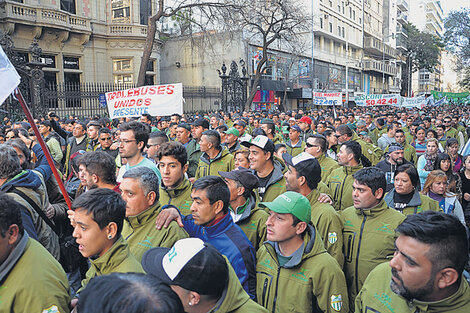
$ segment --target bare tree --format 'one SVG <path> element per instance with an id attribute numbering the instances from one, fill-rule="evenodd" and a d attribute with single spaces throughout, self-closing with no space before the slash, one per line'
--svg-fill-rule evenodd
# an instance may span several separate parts
<path id="1" fill-rule="evenodd" d="M 262 57 L 257 65 L 245 107 L 245 110 L 249 110 L 261 79 L 264 67 L 268 59 L 268 50 L 272 44 L 278 41 L 279 45 L 283 45 L 287 42 L 297 42 L 310 28 L 310 20 L 305 13 L 306 11 L 303 7 L 302 2 L 297 0 L 233 0 L 237 8 L 233 8 L 232 13 L 228 18 L 227 22 L 247 33 L 251 38 L 250 40 L 262 48 Z"/>
<path id="2" fill-rule="evenodd" d="M 158 0 L 158 9 L 156 14 L 148 18 L 147 35 L 145 44 L 138 75 L 137 85 L 140 86 L 144 85 L 145 79 L 145 75 L 153 48 L 157 31 L 157 23 L 160 19 L 166 17 L 166 18 L 177 17 L 179 24 L 183 24 L 188 27 L 193 24 L 197 26 L 199 30 L 205 30 L 207 25 L 211 25 L 216 22 L 220 21 L 218 16 L 225 16 L 230 9 L 236 10 L 240 8 L 234 3 L 228 2 L 223 0 L 211 2 L 203 0 L 180 0 L 172 1 L 170 6 L 165 0 Z M 194 10 L 198 12 L 193 14 L 198 16 L 202 22 L 197 22 L 193 17 L 192 11 Z"/>

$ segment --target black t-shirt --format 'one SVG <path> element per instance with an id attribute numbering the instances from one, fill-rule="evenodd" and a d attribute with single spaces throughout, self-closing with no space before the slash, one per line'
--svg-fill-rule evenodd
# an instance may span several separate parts
<path id="1" fill-rule="evenodd" d="M 404 208 L 406 208 L 413 197 L 414 193 L 414 191 L 410 193 L 403 195 L 396 192 L 394 192 L 394 195 L 395 209 L 401 212 L 402 212 Z"/>
<path id="2" fill-rule="evenodd" d="M 470 179 L 467 178 L 465 174 L 465 172 L 461 172 L 460 175 L 462 186 L 462 208 L 465 210 L 467 207 L 469 203 L 469 202 L 465 200 L 463 196 L 465 193 L 469 193 L 470 195 Z"/>
<path id="3" fill-rule="evenodd" d="M 262 201 L 265 193 L 268 182 L 272 176 L 274 169 L 273 170 L 270 174 L 263 178 L 259 177 L 256 172 L 256 176 L 259 178 L 259 183 L 258 192 L 260 197 L 260 201 Z"/>

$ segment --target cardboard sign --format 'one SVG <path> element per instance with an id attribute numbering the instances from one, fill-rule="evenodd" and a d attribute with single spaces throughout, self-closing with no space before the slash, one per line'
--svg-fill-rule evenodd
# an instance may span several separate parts
<path id="1" fill-rule="evenodd" d="M 336 105 L 341 105 L 342 103 L 342 96 L 341 92 L 330 93 L 314 92 L 313 93 L 313 105 L 331 106 Z"/>
<path id="2" fill-rule="evenodd" d="M 9 95 L 13 92 L 20 82 L 20 77 L 16 70 L 0 46 L 0 79 L 2 88 L 0 88 L 0 106 L 4 102 Z"/>
<path id="3" fill-rule="evenodd" d="M 106 93 L 106 101 L 110 118 L 134 117 L 138 117 L 144 114 L 149 114 L 153 116 L 166 116 L 174 113 L 183 114 L 183 88 L 181 83 L 140 87 L 124 90 L 110 92 Z"/>
<path id="4" fill-rule="evenodd" d="M 399 106 L 401 101 L 401 96 L 398 94 L 369 94 L 365 95 L 355 96 L 354 100 L 358 106 L 380 106 L 384 105 Z"/>

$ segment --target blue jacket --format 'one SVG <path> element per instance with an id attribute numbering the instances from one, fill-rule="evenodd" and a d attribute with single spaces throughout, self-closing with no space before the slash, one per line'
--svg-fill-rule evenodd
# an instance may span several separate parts
<path id="1" fill-rule="evenodd" d="M 255 257 L 255 251 L 251 243 L 239 226 L 234 223 L 230 214 L 226 214 L 219 222 L 212 226 L 206 227 L 195 224 L 191 215 L 181 215 L 185 229 L 188 233 L 190 237 L 195 237 L 211 244 L 221 253 L 226 256 L 234 269 L 244 289 L 253 300 L 255 298 L 256 286 L 256 275 L 255 268 L 256 264 Z"/>

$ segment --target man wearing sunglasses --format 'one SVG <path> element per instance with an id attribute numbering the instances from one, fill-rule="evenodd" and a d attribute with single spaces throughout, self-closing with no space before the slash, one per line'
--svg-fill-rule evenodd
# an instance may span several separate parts
<path id="1" fill-rule="evenodd" d="M 108 128 L 101 128 L 99 131 L 99 135 L 98 135 L 100 146 L 95 150 L 98 151 L 102 151 L 108 153 L 114 160 L 117 156 L 119 151 L 116 149 L 112 149 L 113 140 L 111 132 Z"/>

